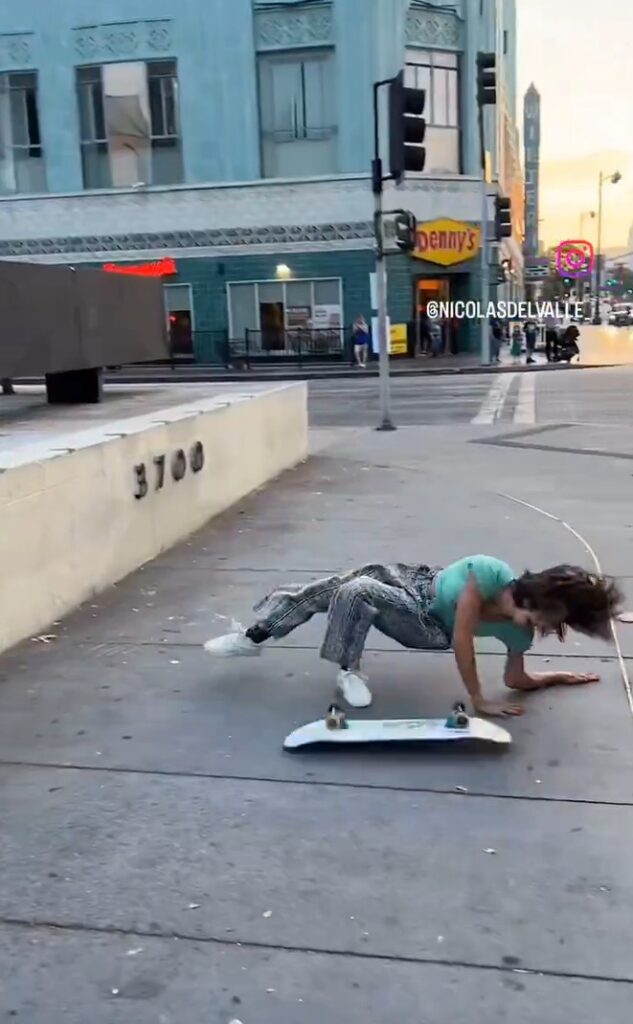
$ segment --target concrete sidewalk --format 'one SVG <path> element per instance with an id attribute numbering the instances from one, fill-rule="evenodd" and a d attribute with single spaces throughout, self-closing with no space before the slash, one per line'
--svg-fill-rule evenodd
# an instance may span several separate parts
<path id="1" fill-rule="evenodd" d="M 57 640 L 33 639 L 0 659 L 0 774 L 2 822 L 0 853 L 0 1003 L 8 1017 L 36 1024 L 157 1024 L 322 1024 L 393 1024 L 400 1020 L 438 1024 L 509 1020 L 516 1024 L 624 1024 L 630 1020 L 633 976 L 629 947 L 633 870 L 633 725 L 614 648 L 574 636 L 565 650 L 551 640 L 535 649 L 534 667 L 563 664 L 603 673 L 602 685 L 526 696 L 527 714 L 509 725 L 515 742 L 508 752 L 395 748 L 283 754 L 282 739 L 294 726 L 322 715 L 332 694 L 332 669 L 317 658 L 323 623 L 315 620 L 256 660 L 213 662 L 201 649 L 202 640 L 250 617 L 252 603 L 273 585 L 375 559 L 444 562 L 470 551 L 494 552 L 521 569 L 565 560 L 593 564 L 584 546 L 560 523 L 498 495 L 501 490 L 565 519 L 584 535 L 607 567 L 633 579 L 629 464 L 623 459 L 540 450 L 552 435 L 521 432 L 521 451 L 496 442 L 493 428 L 404 428 L 391 435 L 353 429 L 314 434 L 312 459 L 53 629 Z M 450 654 L 409 653 L 373 633 L 366 663 L 377 697 L 371 716 L 442 715 L 462 693 Z M 500 692 L 501 651 L 486 642 L 480 657 L 489 694 Z M 633 634 L 622 633 L 624 656 L 633 655 Z M 569 443 L 583 448 L 579 427 Z"/>
<path id="2" fill-rule="evenodd" d="M 254 364 L 249 368 L 191 365 L 123 367 L 108 373 L 107 380 L 111 383 L 137 384 L 147 382 L 173 383 L 213 381 L 326 380 L 379 376 L 378 360 L 372 360 L 365 370 L 350 366 L 349 362 L 330 363 L 305 363 L 301 366 L 290 364 Z M 478 354 L 470 353 L 452 356 L 408 358 L 393 358 L 390 362 L 390 376 L 395 377 L 407 377 L 498 373 L 503 372 L 552 372 L 568 369 L 588 369 L 604 366 L 604 362 L 560 363 L 547 363 L 542 352 L 536 353 L 536 363 L 526 366 L 524 354 L 517 365 L 509 355 L 508 346 L 503 346 L 500 365 L 482 364 Z"/>

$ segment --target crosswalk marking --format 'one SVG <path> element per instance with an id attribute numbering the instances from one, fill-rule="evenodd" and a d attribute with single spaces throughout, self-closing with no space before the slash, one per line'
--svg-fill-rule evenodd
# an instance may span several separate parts
<path id="1" fill-rule="evenodd" d="M 473 418 L 471 422 L 476 425 L 485 424 L 491 424 L 497 421 L 501 414 L 507 396 L 510 388 L 516 376 L 516 373 L 506 373 L 498 376 L 492 384 L 483 402 L 477 415 Z"/>
<path id="2" fill-rule="evenodd" d="M 536 374 L 532 373 L 524 373 L 522 378 L 513 420 L 517 424 L 534 424 L 536 421 L 536 401 L 535 396 Z"/>

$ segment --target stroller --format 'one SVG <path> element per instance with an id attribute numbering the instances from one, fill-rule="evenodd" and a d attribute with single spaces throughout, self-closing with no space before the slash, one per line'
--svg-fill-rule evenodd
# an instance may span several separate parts
<path id="1" fill-rule="evenodd" d="M 555 348 L 552 358 L 552 362 L 565 362 L 570 363 L 573 358 L 578 355 L 580 351 L 577 342 L 579 335 L 579 330 L 574 324 L 567 327 Z"/>

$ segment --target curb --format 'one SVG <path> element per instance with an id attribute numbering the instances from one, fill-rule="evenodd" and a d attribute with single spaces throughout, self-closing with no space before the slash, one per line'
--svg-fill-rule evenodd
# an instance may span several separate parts
<path id="1" fill-rule="evenodd" d="M 288 372 L 263 373 L 258 371 L 191 373 L 186 374 L 181 371 L 165 372 L 154 374 L 136 374 L 132 372 L 109 374 L 105 376 L 106 383 L 137 384 L 155 383 L 160 384 L 178 383 L 257 382 L 284 382 L 288 381 L 354 379 L 378 378 L 379 370 L 371 368 L 362 374 L 357 370 Z M 568 364 L 559 363 L 555 364 L 538 364 L 534 366 L 519 365 L 448 367 L 401 370 L 390 369 L 390 377 L 395 378 L 494 374 L 515 373 L 554 372 L 608 368 L 622 364 Z"/>

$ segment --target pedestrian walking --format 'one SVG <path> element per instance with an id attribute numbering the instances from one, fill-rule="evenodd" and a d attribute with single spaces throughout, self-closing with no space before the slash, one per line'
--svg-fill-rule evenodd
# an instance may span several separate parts
<path id="1" fill-rule="evenodd" d="M 424 355 L 428 355 L 432 348 L 432 323 L 425 307 L 420 316 L 419 329 L 420 354 Z"/>
<path id="2" fill-rule="evenodd" d="M 534 320 L 528 320 L 524 326 L 524 330 L 526 349 L 526 364 L 531 364 L 535 363 L 534 354 L 538 333 L 538 327 Z"/>
<path id="3" fill-rule="evenodd" d="M 363 315 L 359 314 L 354 322 L 352 331 L 355 365 L 366 369 L 370 338 L 369 328 Z"/>
<path id="4" fill-rule="evenodd" d="M 510 350 L 510 354 L 515 365 L 519 365 L 523 344 L 523 339 L 521 329 L 519 324 L 514 324 L 512 330 Z"/>
<path id="5" fill-rule="evenodd" d="M 429 328 L 431 344 L 431 357 L 435 358 L 442 355 L 444 350 L 444 343 L 442 325 L 436 320 L 429 320 Z"/>
<path id="6" fill-rule="evenodd" d="M 599 681 L 595 674 L 557 671 L 531 675 L 524 667 L 524 654 L 531 647 L 535 635 L 555 634 L 563 642 L 568 629 L 607 640 L 611 637 L 611 621 L 623 599 L 616 582 L 564 563 L 540 572 L 525 572 L 518 578 L 508 564 L 488 555 L 472 555 L 440 569 L 425 565 L 373 564 L 305 584 L 276 588 L 255 606 L 257 617 L 251 627 L 206 641 L 203 648 L 215 657 L 258 656 L 267 642 L 283 638 L 318 613 L 327 614 L 327 624 L 320 657 L 338 666 L 337 687 L 342 696 L 352 707 L 367 707 L 373 701 L 367 678 L 361 671 L 361 659 L 371 626 L 409 650 L 453 650 L 457 670 L 477 712 L 491 716 L 520 715 L 523 707 L 511 701 L 490 701 L 483 694 L 475 656 L 475 637 L 494 637 L 506 647 L 504 682 L 510 690 L 533 690 L 559 684 L 577 684 Z"/>
<path id="7" fill-rule="evenodd" d="M 491 364 L 500 364 L 500 350 L 503 337 L 503 331 L 500 321 L 496 318 L 492 318 L 489 326 L 490 334 Z"/>
<path id="8" fill-rule="evenodd" d="M 558 342 L 558 327 L 556 317 L 552 315 L 545 316 L 545 338 L 546 358 L 548 362 L 555 361 Z"/>

